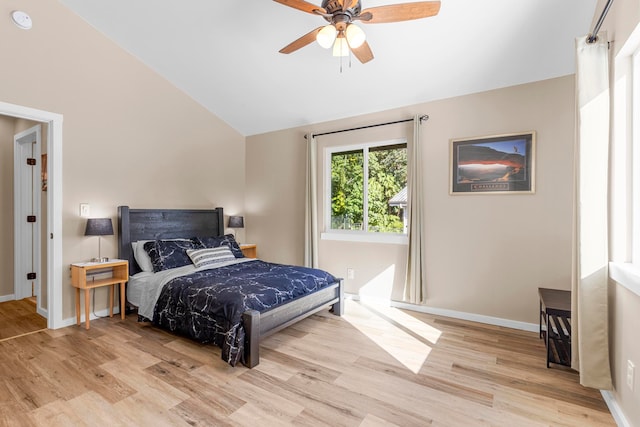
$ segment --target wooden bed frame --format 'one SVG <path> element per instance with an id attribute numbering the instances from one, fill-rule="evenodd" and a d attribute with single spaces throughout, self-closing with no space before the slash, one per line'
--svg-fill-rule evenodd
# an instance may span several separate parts
<path id="1" fill-rule="evenodd" d="M 218 236 L 224 234 L 224 216 L 222 207 L 209 210 L 159 209 L 131 209 L 127 206 L 118 206 L 118 258 L 129 260 L 129 274 L 133 275 L 141 271 L 134 258 L 131 243 L 140 240 L 148 240 L 203 236 Z M 244 364 L 250 368 L 258 365 L 260 340 L 309 316 L 331 305 L 333 313 L 340 316 L 344 313 L 342 280 L 338 281 L 314 293 L 300 297 L 262 313 L 255 310 L 249 310 L 243 313 L 243 324 L 245 331 L 245 345 Z"/>

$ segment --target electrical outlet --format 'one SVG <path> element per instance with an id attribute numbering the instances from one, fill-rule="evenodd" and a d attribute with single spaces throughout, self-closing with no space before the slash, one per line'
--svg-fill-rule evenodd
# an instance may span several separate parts
<path id="1" fill-rule="evenodd" d="M 627 372 L 626 381 L 627 385 L 632 392 L 634 389 L 634 376 L 635 366 L 632 361 L 628 360 L 627 363 Z"/>
<path id="2" fill-rule="evenodd" d="M 355 277 L 355 272 L 353 268 L 347 268 L 347 279 L 354 279 Z"/>
<path id="3" fill-rule="evenodd" d="M 86 203 L 81 203 L 80 206 L 80 216 L 83 217 L 89 217 L 90 215 L 90 205 Z"/>

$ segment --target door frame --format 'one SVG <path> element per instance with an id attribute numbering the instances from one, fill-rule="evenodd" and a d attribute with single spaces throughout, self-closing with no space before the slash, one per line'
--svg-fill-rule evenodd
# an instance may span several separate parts
<path id="1" fill-rule="evenodd" d="M 42 125 L 38 124 L 14 135 L 14 291 L 15 299 L 21 299 L 32 295 L 30 290 L 26 295 L 24 288 L 25 280 L 24 275 L 27 271 L 25 267 L 25 243 L 23 239 L 18 238 L 27 226 L 25 215 L 36 215 L 35 225 L 31 225 L 32 231 L 31 253 L 28 257 L 32 265 L 31 271 L 36 271 L 36 276 L 34 288 L 36 298 L 37 312 L 47 317 L 48 311 L 40 306 L 41 282 L 42 269 L 41 264 L 41 250 L 42 246 L 41 235 L 41 196 L 41 139 Z M 30 183 L 31 201 L 30 209 L 25 209 L 23 195 L 25 172 L 28 168 L 31 175 Z M 25 161 L 24 144 L 35 144 L 31 149 L 31 154 L 36 160 L 36 166 L 28 166 Z M 21 142 L 19 141 L 34 134 L 33 141 Z"/>
<path id="2" fill-rule="evenodd" d="M 62 142 L 63 116 L 60 114 L 4 102 L 0 102 L 0 115 L 15 117 L 48 124 L 47 133 L 48 179 L 47 204 L 47 224 L 45 236 L 47 248 L 47 328 L 54 329 L 66 326 L 63 321 L 63 307 L 62 284 L 63 272 L 62 253 L 63 249 L 62 242 L 62 158 Z"/>

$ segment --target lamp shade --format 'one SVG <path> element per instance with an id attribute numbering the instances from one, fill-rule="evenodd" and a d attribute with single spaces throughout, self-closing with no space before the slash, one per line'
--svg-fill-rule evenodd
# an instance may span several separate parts
<path id="1" fill-rule="evenodd" d="M 357 48 L 361 46 L 364 42 L 366 38 L 364 31 L 358 26 L 354 24 L 349 24 L 346 30 L 346 38 L 351 48 Z"/>
<path id="2" fill-rule="evenodd" d="M 316 36 L 316 40 L 321 47 L 328 49 L 333 45 L 337 35 L 337 29 L 331 24 L 324 27 L 320 30 Z"/>
<path id="3" fill-rule="evenodd" d="M 113 235 L 112 219 L 108 218 L 88 218 L 86 224 L 85 235 L 88 236 Z"/>
<path id="4" fill-rule="evenodd" d="M 333 53 L 332 53 L 334 57 L 347 56 L 349 55 L 349 46 L 346 39 L 343 37 L 338 37 L 335 41 L 334 45 L 333 46 Z"/>
<path id="5" fill-rule="evenodd" d="M 243 216 L 231 216 L 229 217 L 228 226 L 230 228 L 244 228 L 244 220 Z"/>

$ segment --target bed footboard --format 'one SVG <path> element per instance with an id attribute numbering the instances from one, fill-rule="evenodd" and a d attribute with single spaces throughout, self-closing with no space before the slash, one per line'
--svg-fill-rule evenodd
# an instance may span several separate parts
<path id="1" fill-rule="evenodd" d="M 344 310 L 342 280 L 335 283 L 312 294 L 301 297 L 268 311 L 261 313 L 255 310 L 249 310 L 243 313 L 243 324 L 245 331 L 245 346 L 244 363 L 249 369 L 259 364 L 259 350 L 260 340 L 307 317 L 332 305 L 332 312 L 336 315 L 341 316 Z"/>

